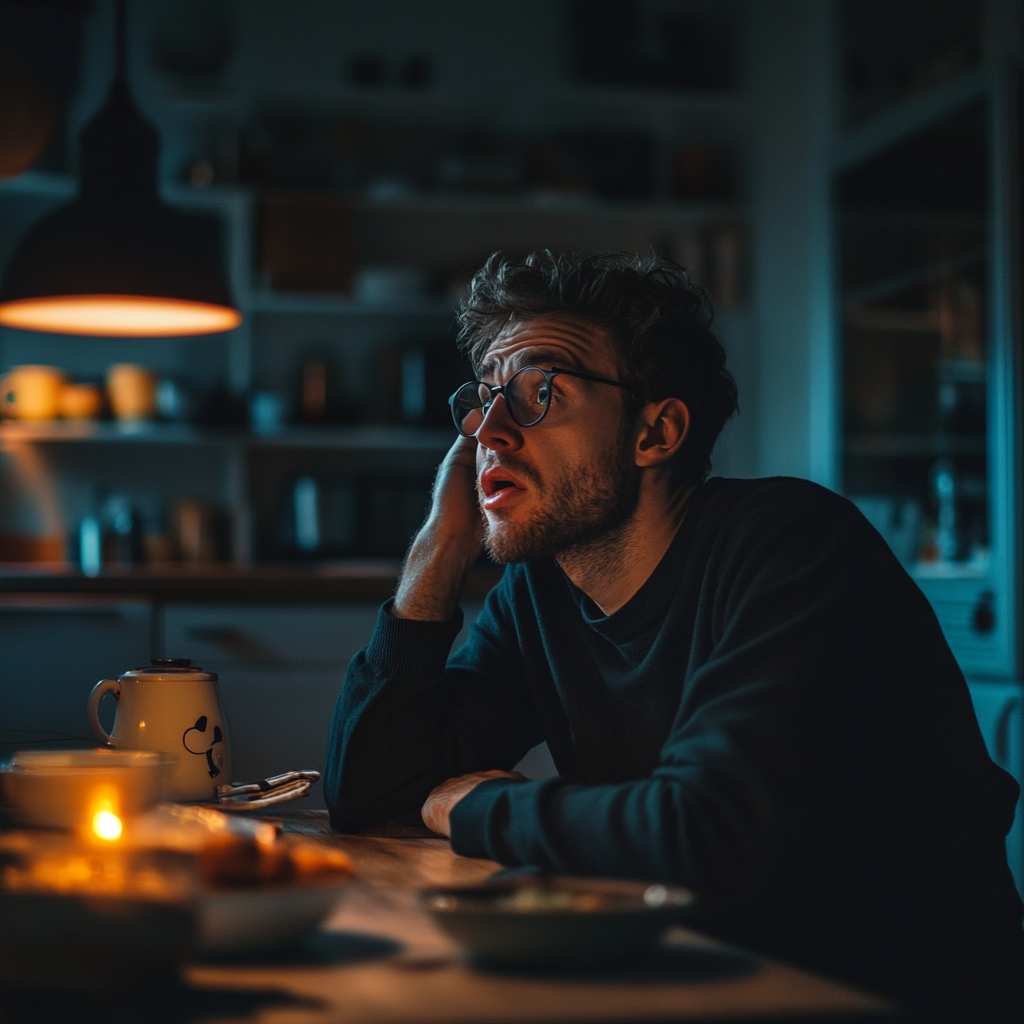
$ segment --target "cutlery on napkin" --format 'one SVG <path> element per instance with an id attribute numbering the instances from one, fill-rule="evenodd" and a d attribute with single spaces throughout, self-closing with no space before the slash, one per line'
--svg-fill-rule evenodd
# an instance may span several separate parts
<path id="1" fill-rule="evenodd" d="M 284 773 L 253 782 L 245 783 L 232 782 L 216 786 L 217 804 L 227 807 L 241 807 L 252 808 L 263 807 L 295 799 L 306 794 L 314 781 L 320 780 L 320 772 L 312 770 L 298 770 Z"/>

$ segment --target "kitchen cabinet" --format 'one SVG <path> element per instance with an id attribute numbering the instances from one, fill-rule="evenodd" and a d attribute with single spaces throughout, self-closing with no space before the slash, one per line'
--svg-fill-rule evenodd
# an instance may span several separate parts
<path id="1" fill-rule="evenodd" d="M 994 761 L 1017 779 L 1024 778 L 1024 688 L 1014 683 L 978 682 L 970 685 L 970 692 L 981 730 L 990 754 Z M 1024 895 L 1024 800 L 1019 800 L 1011 830 L 1007 838 L 1008 861 L 1019 891 Z"/>
<path id="2" fill-rule="evenodd" d="M 4 655 L 0 678 L 0 756 L 35 747 L 90 747 L 98 744 L 87 722 L 86 702 L 96 681 L 148 663 L 151 657 L 185 657 L 217 674 L 232 741 L 234 778 L 247 781 L 297 768 L 322 768 L 331 716 L 350 658 L 370 640 L 380 606 L 376 601 L 310 602 L 183 603 L 141 598 L 28 594 L 0 596 L 0 642 Z M 462 600 L 465 624 L 454 645 L 460 646 L 483 606 L 477 598 Z M 109 730 L 116 706 L 109 698 L 101 704 L 100 717 Z M 529 764 L 544 773 L 550 760 L 538 751 Z M 323 806 L 318 788 L 298 806 Z"/>
<path id="3" fill-rule="evenodd" d="M 92 687 L 101 679 L 148 663 L 153 641 L 150 602 L 117 598 L 26 595 L 5 595 L 0 598 L 0 649 L 4 653 L 0 667 L 0 757 L 19 749 L 96 746 L 97 742 L 88 723 L 86 705 Z M 112 707 L 104 706 L 100 715 L 109 729 L 112 722 Z"/>
<path id="4" fill-rule="evenodd" d="M 932 604 L 949 645 L 968 679 L 989 754 L 1020 781 L 1024 778 L 1021 666 L 1021 344 L 1017 72 L 1014 62 L 1003 59 L 887 110 L 838 139 L 835 154 L 832 216 L 836 246 L 834 306 L 842 407 L 834 445 L 840 486 L 883 535 Z M 1024 852 L 1020 803 L 1007 852 L 1018 885 L 1024 893 Z"/>
<path id="5" fill-rule="evenodd" d="M 378 614 L 377 604 L 325 605 L 167 605 L 158 611 L 156 632 L 160 649 L 167 656 L 188 658 L 218 673 L 225 713 L 231 733 L 234 772 L 237 780 L 248 781 L 299 768 L 322 769 L 331 717 L 349 659 L 368 642 Z M 462 643 L 481 606 L 474 602 L 463 602 L 465 625 L 454 646 Z M 323 807 L 323 795 L 317 786 L 309 796 L 293 806 Z"/>
<path id="6" fill-rule="evenodd" d="M 1016 76 L 1010 63 L 987 67 L 889 111 L 839 140 L 833 207 L 837 245 L 836 318 L 839 326 L 842 376 L 842 408 L 839 459 L 842 488 L 880 530 L 932 603 L 959 662 L 967 675 L 1012 678 L 1019 674 L 1020 560 L 1020 356 Z"/>
<path id="7" fill-rule="evenodd" d="M 176 497 L 186 497 L 217 507 L 228 521 L 221 555 L 236 562 L 401 557 L 424 511 L 434 468 L 455 436 L 444 406 L 456 368 L 436 356 L 451 345 L 454 304 L 471 274 L 491 251 L 624 249 L 673 253 L 713 290 L 722 313 L 718 323 L 735 365 L 753 367 L 745 303 L 744 96 L 730 89 L 646 88 L 650 69 L 622 84 L 574 82 L 567 56 L 548 44 L 569 30 L 541 4 L 510 19 L 516 33 L 532 20 L 544 29 L 527 35 L 544 58 L 524 88 L 519 56 L 500 73 L 489 61 L 476 92 L 449 75 L 452 39 L 434 28 L 417 46 L 447 54 L 441 79 L 420 91 L 336 83 L 339 62 L 308 40 L 321 69 L 297 68 L 294 75 L 324 93 L 316 99 L 275 78 L 276 62 L 208 98 L 185 95 L 145 62 L 132 63 L 132 88 L 164 140 L 162 197 L 178 208 L 222 217 L 228 278 L 245 322 L 227 335 L 187 339 L 70 338 L 0 329 L 0 368 L 29 362 L 62 366 L 81 379 L 99 379 L 113 362 L 141 362 L 199 395 L 220 395 L 205 419 L 236 423 L 231 427 L 165 421 L 127 430 L 114 423 L 0 424 L 0 485 L 19 497 L 0 504 L 0 532 L 71 538 L 101 486 L 137 505 L 149 531 L 160 532 Z M 254 130 L 286 123 L 309 129 L 320 142 L 363 139 L 358 175 L 298 192 L 283 178 L 242 178 L 260 185 L 184 185 L 198 157 L 219 165 L 211 139 L 241 147 Z M 313 211 L 311 231 L 352 270 L 333 292 L 302 290 L 275 273 L 268 214 L 291 203 Z M 33 221 L 73 195 L 77 184 L 70 175 L 30 172 L 0 184 L 0 271 Z M 254 434 L 242 425 L 249 396 L 273 392 L 285 400 L 287 421 L 317 419 L 303 411 L 302 382 L 311 367 L 329 393 L 322 423 Z M 717 472 L 749 471 L 747 421 L 730 426 L 717 456 Z M 276 41 L 282 29 L 268 11 L 236 15 L 253 40 Z M 418 177 L 375 162 L 373 139 L 387 139 L 391 156 L 433 168 Z M 604 181 L 607 169 L 636 167 L 642 155 L 643 181 Z M 317 521 L 296 524 L 297 507 L 314 494 Z M 157 28 L 140 9 L 132 47 Z M 371 287 L 396 276 L 414 282 L 409 288 Z M 303 155 L 283 142 L 279 155 L 291 166 Z M 97 90 L 104 56 L 89 50 Z M 320 20 L 349 17 L 324 4 Z M 345 37 L 343 47 L 359 53 L 359 37 Z M 645 12 L 649 31 L 660 24 L 653 11 Z M 512 177 L 491 180 L 499 163 Z M 335 217 L 315 218 L 318 203 Z"/>
<path id="8" fill-rule="evenodd" d="M 161 649 L 165 657 L 186 657 L 215 671 L 256 668 L 270 670 L 345 666 L 352 655 L 368 641 L 377 617 L 377 604 L 336 606 L 310 605 L 172 605 L 163 607 L 159 630 Z"/>

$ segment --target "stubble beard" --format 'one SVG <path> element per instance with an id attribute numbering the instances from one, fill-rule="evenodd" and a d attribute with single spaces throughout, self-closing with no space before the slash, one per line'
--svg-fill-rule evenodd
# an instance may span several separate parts
<path id="1" fill-rule="evenodd" d="M 541 558 L 554 558 L 559 561 L 584 559 L 612 545 L 635 511 L 639 494 L 638 479 L 631 456 L 630 437 L 623 436 L 613 451 L 600 461 L 576 467 L 554 482 L 543 496 L 542 510 L 528 522 L 514 526 L 506 520 L 494 525 L 485 517 L 484 546 L 491 559 L 501 564 Z M 537 478 L 530 468 L 517 463 L 512 457 L 501 461 L 536 485 Z"/>

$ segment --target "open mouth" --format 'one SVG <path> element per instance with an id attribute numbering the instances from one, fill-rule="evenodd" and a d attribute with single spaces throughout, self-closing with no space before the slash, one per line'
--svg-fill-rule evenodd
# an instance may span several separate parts
<path id="1" fill-rule="evenodd" d="M 512 499 L 515 495 L 524 493 L 525 488 L 515 477 L 502 467 L 496 466 L 482 472 L 480 479 L 481 505 L 485 509 L 490 509 L 498 507 Z"/>

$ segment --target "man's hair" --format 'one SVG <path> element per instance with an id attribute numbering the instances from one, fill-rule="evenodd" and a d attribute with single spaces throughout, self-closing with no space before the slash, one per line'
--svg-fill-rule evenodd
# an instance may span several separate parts
<path id="1" fill-rule="evenodd" d="M 618 353 L 620 379 L 631 390 L 626 409 L 631 420 L 646 403 L 674 396 L 686 402 L 691 418 L 689 434 L 676 459 L 676 476 L 680 483 L 701 482 L 711 472 L 711 453 L 719 434 L 738 407 L 736 382 L 726 367 L 725 348 L 711 330 L 714 313 L 709 293 L 692 281 L 688 273 L 673 260 L 622 252 L 604 252 L 581 258 L 544 251 L 534 252 L 520 262 L 495 252 L 473 278 L 469 295 L 460 303 L 457 344 L 477 369 L 489 347 L 510 320 L 531 320 L 545 316 L 566 317 L 595 326 L 610 335 Z"/>

